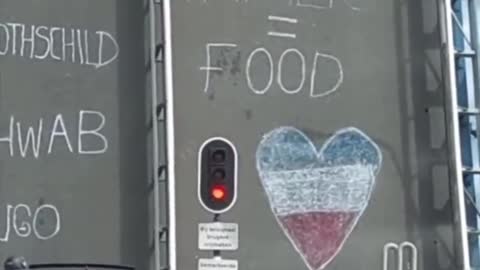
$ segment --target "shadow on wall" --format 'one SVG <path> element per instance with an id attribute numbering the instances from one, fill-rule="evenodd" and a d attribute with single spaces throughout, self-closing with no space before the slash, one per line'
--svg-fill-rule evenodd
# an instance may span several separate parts
<path id="1" fill-rule="evenodd" d="M 410 0 L 406 1 L 396 0 L 394 8 L 396 31 L 396 39 L 400 77 L 398 92 L 401 105 L 400 115 L 407 117 L 401 121 L 403 157 L 402 175 L 405 194 L 406 224 L 408 239 L 417 245 L 419 252 L 420 269 L 455 269 L 455 260 L 453 246 L 453 220 L 449 190 L 449 186 L 446 136 L 444 112 L 444 87 L 441 72 L 441 55 L 440 24 L 438 12 L 437 0 Z"/>
<path id="2" fill-rule="evenodd" d="M 149 232 L 151 227 L 149 222 L 148 187 L 148 155 L 147 151 L 148 129 L 145 121 L 147 106 L 146 70 L 144 61 L 146 52 L 145 47 L 146 36 L 144 25 L 146 18 L 145 9 L 143 1 L 119 0 L 117 4 L 117 37 L 120 47 L 120 53 L 118 59 L 118 75 L 119 132 L 120 174 L 121 212 L 120 228 L 122 237 L 121 242 L 122 263 L 134 266 L 138 269 L 148 269 L 150 257 L 150 245 Z"/>

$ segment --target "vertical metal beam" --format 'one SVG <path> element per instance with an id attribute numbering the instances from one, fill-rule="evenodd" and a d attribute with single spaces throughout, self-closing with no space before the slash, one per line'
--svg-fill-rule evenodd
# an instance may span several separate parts
<path id="1" fill-rule="evenodd" d="M 470 15 L 471 29 L 471 41 L 472 47 L 477 53 L 480 48 L 480 0 L 472 0 L 469 1 L 471 13 Z M 475 74 L 480 75 L 480 62 L 477 55 L 473 64 L 474 72 Z M 475 76 L 476 80 L 475 81 L 475 88 L 477 95 L 480 93 L 480 87 L 479 80 L 480 76 Z"/>
<path id="2" fill-rule="evenodd" d="M 480 62 L 478 58 L 478 54 L 480 47 L 480 0 L 472 0 L 467 3 L 470 12 L 468 20 L 470 27 L 470 37 L 472 48 L 477 54 L 471 61 L 472 86 L 469 90 L 469 108 L 478 108 L 478 96 L 480 92 L 480 84 L 479 80 L 480 76 Z M 476 135 L 470 134 L 472 162 L 473 167 L 480 168 L 480 142 Z M 480 262 L 480 236 L 475 234 L 475 243 L 472 243 L 475 245 L 473 254 L 471 254 L 472 259 L 476 267 Z M 473 179 L 473 189 L 475 200 L 475 208 L 478 209 L 479 205 L 477 201 L 480 196 L 480 175 L 475 175 Z M 479 134 L 478 118 L 474 117 L 470 117 L 471 130 Z M 480 223 L 480 217 L 476 211 L 474 211 L 476 224 L 475 227 L 477 231 Z"/>
<path id="3" fill-rule="evenodd" d="M 152 101 L 151 106 L 152 131 L 153 153 L 153 169 L 154 207 L 154 246 L 155 270 L 161 270 L 160 247 L 160 241 L 159 237 L 160 233 L 160 211 L 159 207 L 160 203 L 158 167 L 159 167 L 159 149 L 158 132 L 159 134 L 157 117 L 158 89 L 157 77 L 156 54 L 156 13 L 154 0 L 149 0 L 149 15 L 150 45 L 150 51 L 151 89 L 151 97 Z"/>
<path id="4" fill-rule="evenodd" d="M 175 157 L 174 124 L 174 118 L 173 114 L 174 108 L 173 91 L 173 70 L 172 47 L 172 27 L 171 0 L 163 0 L 163 15 L 164 37 L 164 74 L 165 78 L 166 102 L 167 144 L 166 144 L 168 165 L 167 169 L 168 185 L 168 212 L 169 232 L 168 236 L 169 260 L 169 266 L 170 270 L 176 270 L 176 217 L 175 213 L 176 208 L 175 187 Z"/>
<path id="5" fill-rule="evenodd" d="M 445 98 L 447 133 L 449 140 L 450 166 L 450 173 L 452 193 L 454 196 L 453 201 L 455 212 L 457 255 L 459 266 L 464 269 L 469 269 L 470 259 L 469 255 L 465 203 L 461 154 L 459 119 L 457 110 L 458 104 L 456 81 L 455 52 L 453 34 L 453 26 L 451 0 L 441 0 L 439 3 L 442 26 L 442 45 L 444 60 Z"/>

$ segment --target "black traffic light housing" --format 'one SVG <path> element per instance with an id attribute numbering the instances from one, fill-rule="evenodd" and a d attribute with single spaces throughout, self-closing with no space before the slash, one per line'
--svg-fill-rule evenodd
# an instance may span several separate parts
<path id="1" fill-rule="evenodd" d="M 224 138 L 218 137 L 213 137 L 204 142 L 199 151 L 198 162 L 198 195 L 200 202 L 205 209 L 213 213 L 218 214 L 228 211 L 235 204 L 237 193 L 237 165 L 238 161 L 236 149 L 230 141 Z"/>

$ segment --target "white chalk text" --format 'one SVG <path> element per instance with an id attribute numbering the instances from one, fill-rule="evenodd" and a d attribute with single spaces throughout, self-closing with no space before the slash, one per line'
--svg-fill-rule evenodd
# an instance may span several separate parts
<path id="1" fill-rule="evenodd" d="M 42 118 L 38 119 L 37 123 L 33 125 L 29 125 L 16 120 L 14 115 L 10 116 L 8 123 L 8 127 L 0 127 L 0 130 L 7 130 L 6 134 L 0 135 L 0 146 L 7 145 L 10 157 L 18 155 L 24 158 L 31 156 L 38 159 L 41 154 L 49 155 L 62 148 L 70 152 L 85 155 L 104 154 L 108 148 L 108 138 L 103 134 L 106 121 L 104 114 L 98 111 L 82 110 L 78 113 L 75 125 L 66 125 L 63 114 L 57 114 L 51 124 L 46 124 L 46 119 Z M 66 126 L 74 126 L 69 129 Z"/>
<path id="2" fill-rule="evenodd" d="M 0 56 L 10 55 L 41 60 L 53 60 L 63 62 L 68 62 L 100 68 L 111 63 L 118 57 L 119 51 L 119 47 L 117 42 L 113 35 L 105 31 L 97 31 L 93 32 L 83 29 L 35 25 L 29 25 L 18 23 L 9 22 L 7 23 L 0 23 Z"/>
<path id="3" fill-rule="evenodd" d="M 53 238 L 60 232 L 61 224 L 61 218 L 58 209 L 53 205 L 47 203 L 32 209 L 28 204 L 20 204 L 14 205 L 8 204 L 6 208 L 5 229 L 3 236 L 0 236 L 0 242 L 8 242 L 10 238 L 11 234 L 24 238 L 30 237 L 32 236 L 40 240 L 47 240 Z M 39 220 L 43 218 L 43 222 Z M 53 222 L 51 219 L 53 216 Z M 48 226 L 44 225 L 48 223 Z"/>
<path id="4" fill-rule="evenodd" d="M 307 58 L 304 53 L 294 47 L 286 50 L 280 55 L 275 58 L 267 48 L 260 47 L 251 51 L 248 55 L 244 70 L 246 82 L 248 87 L 254 94 L 261 95 L 266 94 L 272 87 L 275 83 L 285 94 L 297 94 L 307 85 L 310 97 L 314 98 L 323 97 L 333 93 L 337 90 L 343 82 L 344 76 L 343 68 L 342 64 L 338 58 L 332 55 L 316 51 L 310 59 L 312 64 L 307 67 Z M 223 72 L 224 68 L 220 66 L 212 66 L 212 63 L 219 63 L 218 59 L 213 59 L 212 51 L 217 50 L 231 50 L 237 48 L 237 44 L 229 43 L 210 43 L 206 45 L 206 65 L 201 67 L 200 70 L 205 71 L 205 83 L 203 91 L 208 92 L 211 86 L 211 77 L 214 72 Z M 295 68 L 299 68 L 299 84 L 293 87 L 286 87 L 283 69 L 287 66 L 292 64 L 285 60 L 286 57 L 295 58 L 298 60 Z M 260 76 L 252 70 L 254 63 L 254 59 L 265 58 L 267 63 L 266 63 L 269 70 L 267 77 L 262 85 L 254 83 L 253 76 Z M 317 70 L 321 64 L 327 65 L 329 72 L 335 74 L 335 81 L 326 83 L 327 87 L 321 87 L 316 84 Z M 260 65 L 264 65 L 263 61 Z"/>

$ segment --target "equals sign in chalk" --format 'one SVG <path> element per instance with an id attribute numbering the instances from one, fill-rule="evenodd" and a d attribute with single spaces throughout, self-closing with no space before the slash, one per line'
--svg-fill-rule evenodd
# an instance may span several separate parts
<path id="1" fill-rule="evenodd" d="M 298 23 L 298 19 L 294 18 L 279 16 L 277 16 L 269 15 L 268 18 L 269 21 L 276 22 L 282 22 L 292 24 L 296 24 Z M 269 31 L 268 34 L 270 36 L 285 38 L 290 38 L 294 39 L 296 38 L 296 34 L 292 33 L 275 31 Z"/>

